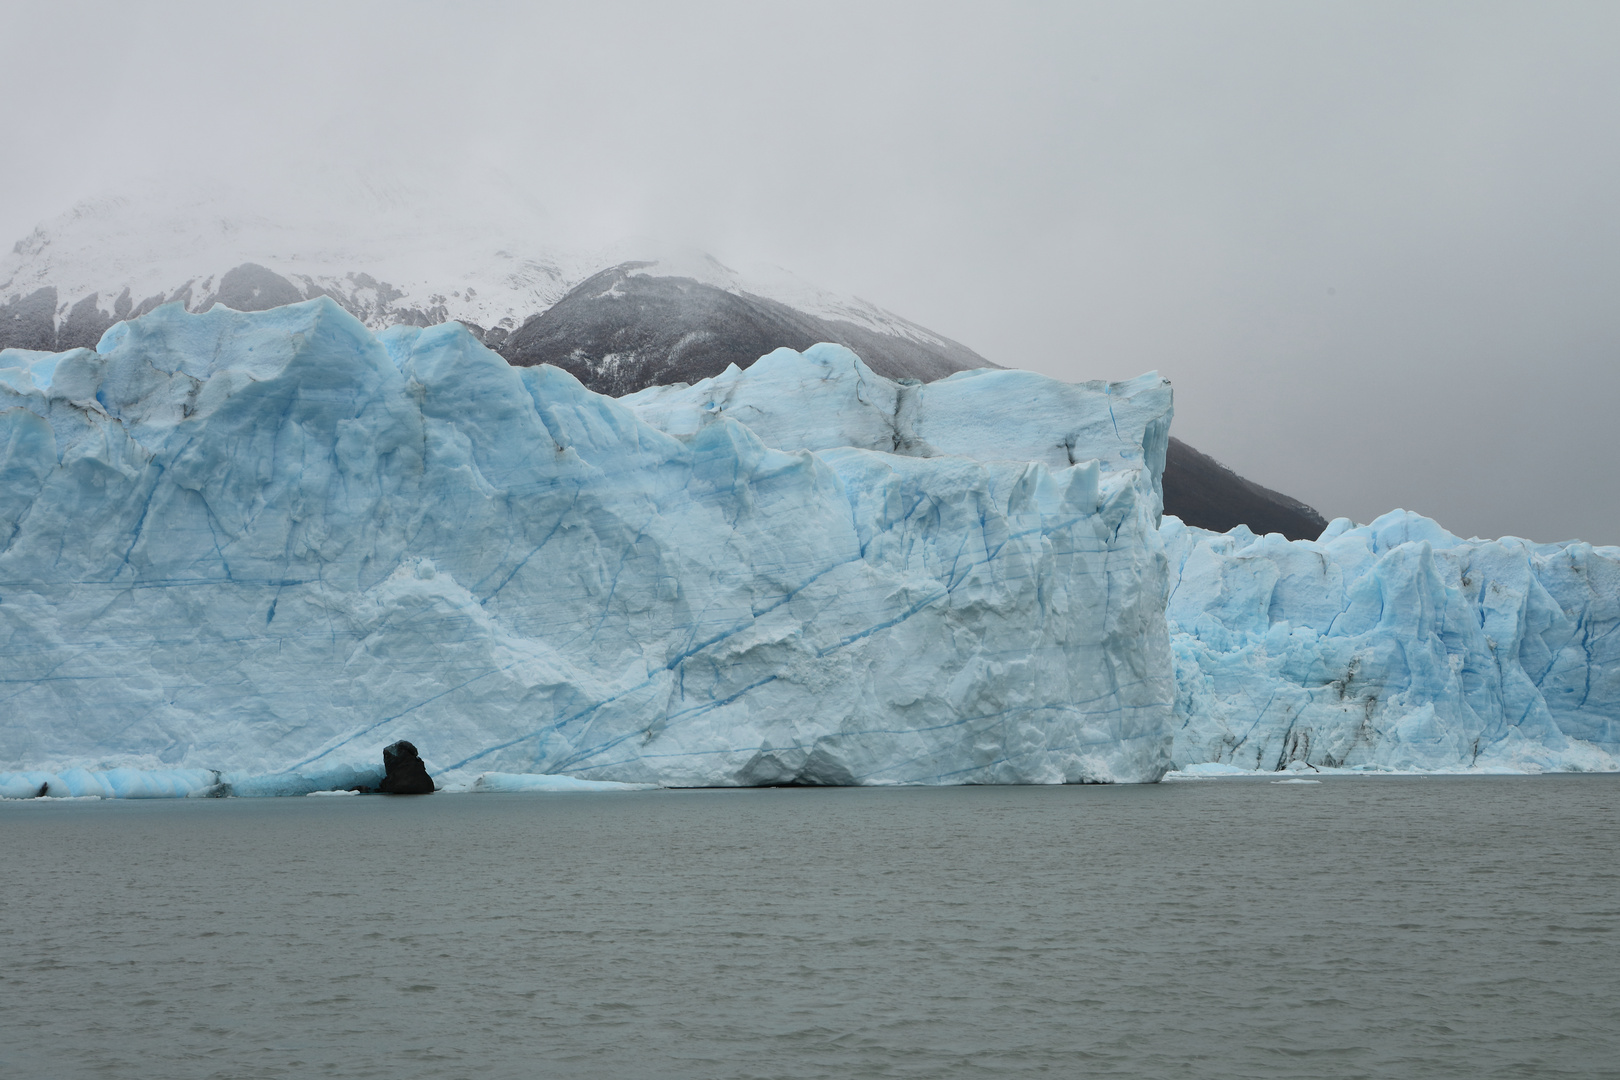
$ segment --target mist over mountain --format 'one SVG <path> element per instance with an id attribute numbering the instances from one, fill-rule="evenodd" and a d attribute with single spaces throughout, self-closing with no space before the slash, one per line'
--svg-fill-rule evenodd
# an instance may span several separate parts
<path id="1" fill-rule="evenodd" d="M 217 304 L 246 312 L 319 296 L 329 296 L 373 330 L 399 324 L 425 326 L 456 319 L 489 328 L 514 329 L 526 316 L 544 310 L 615 255 L 605 251 L 575 251 L 546 240 L 544 218 L 520 204 L 495 204 L 466 218 L 421 215 L 418 193 L 402 194 L 355 183 L 326 200 L 270 202 L 233 192 L 164 191 L 86 201 L 34 229 L 0 257 L 0 346 L 38 349 L 93 347 L 106 327 L 172 301 L 198 312 Z"/>

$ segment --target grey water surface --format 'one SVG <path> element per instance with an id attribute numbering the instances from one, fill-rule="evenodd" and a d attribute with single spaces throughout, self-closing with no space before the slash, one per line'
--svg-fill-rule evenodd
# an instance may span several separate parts
<path id="1" fill-rule="evenodd" d="M 1620 1077 L 1620 776 L 1514 778 L 1327 778 L 1317 785 L 1221 780 L 1129 787 L 779 790 L 181 801 L 0 803 L 0 1077 L 996 1077 L 1032 1074 L 1121 1077 Z"/>

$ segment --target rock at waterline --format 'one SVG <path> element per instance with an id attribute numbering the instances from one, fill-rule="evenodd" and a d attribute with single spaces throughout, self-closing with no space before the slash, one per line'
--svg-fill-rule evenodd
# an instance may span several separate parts
<path id="1" fill-rule="evenodd" d="M 413 743 L 401 740 L 384 748 L 383 753 L 386 776 L 376 790 L 382 793 L 411 795 L 432 793 L 437 789 Z"/>

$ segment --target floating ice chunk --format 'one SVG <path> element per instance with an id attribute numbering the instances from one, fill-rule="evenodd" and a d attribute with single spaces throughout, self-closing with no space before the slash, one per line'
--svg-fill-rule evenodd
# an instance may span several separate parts
<path id="1" fill-rule="evenodd" d="M 1173 774 L 1176 778 L 1207 778 L 1251 775 L 1252 771 L 1226 763 L 1216 762 L 1197 762 L 1183 766 Z"/>
<path id="2" fill-rule="evenodd" d="M 69 768 L 59 772 L 34 770 L 0 773 L 0 797 L 9 798 L 60 797 L 133 798 L 159 798 L 194 797 L 218 792 L 220 781 L 219 773 L 205 769 L 142 770 L 131 768 L 104 770 Z"/>
<path id="3" fill-rule="evenodd" d="M 240 771 L 223 773 L 221 793 L 239 797 L 269 797 L 341 793 L 362 787 L 377 788 L 386 774 L 380 764 L 357 766 L 337 765 L 322 769 L 308 769 L 304 771 L 257 774 Z"/>
<path id="4" fill-rule="evenodd" d="M 478 793 L 586 792 L 655 790 L 656 785 L 644 784 L 629 784 L 606 781 L 594 781 L 559 775 L 496 773 L 483 773 L 473 780 L 468 790 Z"/>

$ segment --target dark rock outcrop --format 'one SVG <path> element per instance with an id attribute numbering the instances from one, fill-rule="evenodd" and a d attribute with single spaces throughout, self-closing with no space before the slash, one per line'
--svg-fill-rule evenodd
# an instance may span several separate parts
<path id="1" fill-rule="evenodd" d="M 408 741 L 401 740 L 386 747 L 383 752 L 384 764 L 386 775 L 376 790 L 381 793 L 409 795 L 434 793 L 436 787 L 414 745 Z"/>
<path id="2" fill-rule="evenodd" d="M 631 262 L 602 271 L 580 284 L 547 310 L 493 344 L 512 365 L 550 364 L 567 370 L 593 391 L 619 397 L 653 385 L 698 381 L 716 375 L 733 363 L 744 369 L 779 346 L 802 350 L 821 341 L 849 346 L 876 372 L 891 378 L 910 377 L 930 381 L 957 371 L 996 366 L 965 347 L 938 337 L 937 344 L 881 332 L 846 321 L 819 317 L 757 295 L 731 292 L 690 278 L 655 276 L 639 273 L 649 263 Z M 918 338 L 936 337 L 916 327 Z"/>
<path id="3" fill-rule="evenodd" d="M 14 295 L 5 302 L 0 302 L 0 348 L 14 348 L 45 351 L 56 351 L 57 332 L 56 317 L 58 294 L 55 287 L 49 286 L 25 295 Z"/>
<path id="4" fill-rule="evenodd" d="M 213 302 L 243 312 L 263 311 L 288 304 L 297 303 L 305 299 L 303 292 L 291 282 L 265 267 L 252 263 L 245 263 L 226 272 L 220 280 Z"/>
<path id="5" fill-rule="evenodd" d="M 1245 479 L 1207 455 L 1174 437 L 1170 438 L 1163 483 L 1165 513 L 1175 515 L 1188 524 L 1223 533 L 1241 523 L 1258 535 L 1277 531 L 1292 540 L 1317 538 L 1328 524 L 1321 514 L 1302 502 Z"/>
<path id="6" fill-rule="evenodd" d="M 95 348 L 102 336 L 115 320 L 98 308 L 99 294 L 93 293 L 75 303 L 58 330 L 54 349 L 59 352 L 75 348 Z"/>

